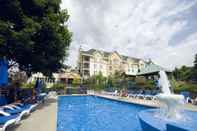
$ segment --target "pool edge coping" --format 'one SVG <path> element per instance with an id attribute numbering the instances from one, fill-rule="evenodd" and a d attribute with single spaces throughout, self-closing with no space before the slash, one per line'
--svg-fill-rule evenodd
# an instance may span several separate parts
<path id="1" fill-rule="evenodd" d="M 127 100 L 126 100 L 123 98 L 114 98 L 101 95 L 95 94 L 73 94 L 69 95 L 58 95 L 58 97 L 61 96 L 94 96 L 101 97 L 106 99 L 113 100 L 126 103 L 139 105 L 144 106 L 150 107 L 153 108 L 157 108 L 158 106 L 151 105 L 140 103 L 134 102 Z"/>

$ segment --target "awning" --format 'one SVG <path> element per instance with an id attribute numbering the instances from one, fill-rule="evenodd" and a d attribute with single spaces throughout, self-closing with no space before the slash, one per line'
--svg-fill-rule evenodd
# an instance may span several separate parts
<path id="1" fill-rule="evenodd" d="M 145 67 L 146 68 L 141 69 L 139 73 L 136 74 L 138 75 L 152 75 L 158 73 L 160 71 L 171 72 L 171 71 L 160 66 L 153 63 L 149 64 Z"/>

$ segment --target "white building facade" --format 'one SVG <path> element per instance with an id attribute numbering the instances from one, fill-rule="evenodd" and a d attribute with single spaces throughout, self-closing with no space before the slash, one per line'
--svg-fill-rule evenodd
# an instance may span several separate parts
<path id="1" fill-rule="evenodd" d="M 111 75 L 117 71 L 122 72 L 123 72 L 128 75 L 136 75 L 139 71 L 141 69 L 145 67 L 146 66 L 146 62 L 144 60 L 136 58 L 120 55 L 119 53 L 115 51 L 113 52 L 109 52 L 101 51 L 93 49 L 89 49 L 91 50 L 84 51 L 80 50 L 79 52 L 78 67 L 79 72 L 82 78 L 86 79 L 87 78 L 91 76 L 95 75 L 99 73 L 102 73 L 102 75 L 107 77 L 107 76 Z"/>

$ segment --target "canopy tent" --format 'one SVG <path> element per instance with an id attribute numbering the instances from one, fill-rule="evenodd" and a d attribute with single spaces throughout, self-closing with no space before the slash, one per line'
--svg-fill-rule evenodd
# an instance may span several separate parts
<path id="1" fill-rule="evenodd" d="M 8 84 L 8 64 L 7 60 L 1 58 L 0 61 L 0 86 L 3 86 Z"/>
<path id="2" fill-rule="evenodd" d="M 162 70 L 168 73 L 171 72 L 171 71 L 160 66 L 153 63 L 148 64 L 145 68 L 144 68 L 140 70 L 141 71 L 137 73 L 137 76 L 142 76 L 151 75 L 158 74 L 158 72 Z"/>

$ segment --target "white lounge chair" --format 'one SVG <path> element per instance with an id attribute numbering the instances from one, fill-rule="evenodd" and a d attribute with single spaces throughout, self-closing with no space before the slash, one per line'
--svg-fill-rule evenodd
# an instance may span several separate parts
<path id="1" fill-rule="evenodd" d="M 11 125 L 16 123 L 16 118 L 12 118 L 14 119 L 11 119 L 5 122 L 4 124 L 0 125 L 0 131 L 5 131 L 7 127 Z"/>
<path id="2" fill-rule="evenodd" d="M 18 106 L 13 104 L 14 105 L 9 105 L 3 106 L 3 108 L 7 108 L 7 109 L 11 110 L 11 112 L 15 110 L 21 110 L 19 109 L 23 110 L 19 113 L 19 115 L 16 119 L 16 124 L 19 124 L 21 120 L 23 117 L 28 115 L 36 108 L 38 104 L 29 105 L 27 108 L 23 108 L 21 104 L 18 104 Z M 3 110 L 0 110 L 0 113 L 5 116 L 10 116 L 11 114 L 10 113 Z"/>
<path id="3" fill-rule="evenodd" d="M 20 124 L 20 122 L 22 118 L 27 112 L 28 111 L 22 111 L 21 113 L 17 115 L 13 115 L 13 116 L 17 116 L 11 120 L 7 121 L 3 126 L 4 127 L 0 128 L 1 130 L 0 131 L 4 131 L 6 128 L 8 126 L 12 124 Z M 0 110 L 0 114 L 4 116 L 4 117 L 8 116 L 6 117 L 11 117 L 12 115 L 2 110 Z"/>
<path id="4" fill-rule="evenodd" d="M 27 111 L 27 115 L 28 115 L 34 110 L 36 110 L 34 109 L 38 106 L 37 102 L 36 104 L 29 105 L 26 109 L 23 110 L 26 110 Z M 22 109 L 24 108 L 24 104 L 20 103 L 18 103 L 10 105 L 12 108 L 17 109 Z"/>
<path id="5" fill-rule="evenodd" d="M 118 96 L 118 90 L 116 90 L 110 95 L 114 96 Z"/>
<path id="6" fill-rule="evenodd" d="M 57 92 L 53 91 L 50 91 L 47 96 L 48 98 L 57 99 Z"/>
<path id="7" fill-rule="evenodd" d="M 154 95 L 145 95 L 144 99 L 149 100 L 156 100 L 156 96 Z"/>

